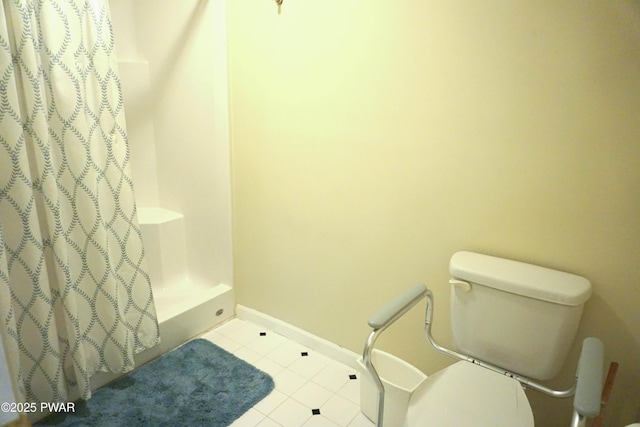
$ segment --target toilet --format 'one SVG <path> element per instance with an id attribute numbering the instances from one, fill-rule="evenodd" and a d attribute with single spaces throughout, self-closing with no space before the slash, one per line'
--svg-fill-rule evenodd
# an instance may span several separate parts
<path id="1" fill-rule="evenodd" d="M 563 366 L 568 352 L 573 342 L 582 315 L 584 304 L 592 294 L 589 280 L 576 275 L 510 260 L 469 252 L 457 252 L 450 258 L 451 326 L 456 351 L 467 358 L 429 376 L 412 394 L 408 408 L 405 425 L 411 427 L 425 426 L 456 427 L 462 426 L 505 427 L 534 427 L 534 417 L 520 379 L 545 380 L 555 377 Z"/>
<path id="2" fill-rule="evenodd" d="M 531 408 L 520 383 L 512 378 L 493 372 L 465 361 L 460 361 L 430 376 L 412 396 L 407 414 L 407 426 L 432 426 L 451 427 L 455 426 L 534 427 L 534 420 Z"/>

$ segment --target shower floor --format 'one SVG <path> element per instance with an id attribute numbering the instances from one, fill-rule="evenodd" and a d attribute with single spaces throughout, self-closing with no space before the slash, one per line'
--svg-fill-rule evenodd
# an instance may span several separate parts
<path id="1" fill-rule="evenodd" d="M 235 318 L 201 336 L 274 377 L 275 385 L 273 392 L 233 423 L 230 427 L 373 427 L 372 423 L 359 410 L 360 371 L 324 355 L 300 343 L 247 320 Z"/>

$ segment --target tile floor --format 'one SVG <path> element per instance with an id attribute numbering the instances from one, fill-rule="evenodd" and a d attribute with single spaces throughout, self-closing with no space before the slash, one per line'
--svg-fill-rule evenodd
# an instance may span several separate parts
<path id="1" fill-rule="evenodd" d="M 359 371 L 344 365 L 283 336 L 250 322 L 236 318 L 202 335 L 202 336 L 272 376 L 275 382 L 275 390 L 232 424 L 231 427 L 371 427 L 374 425 L 359 410 Z"/>

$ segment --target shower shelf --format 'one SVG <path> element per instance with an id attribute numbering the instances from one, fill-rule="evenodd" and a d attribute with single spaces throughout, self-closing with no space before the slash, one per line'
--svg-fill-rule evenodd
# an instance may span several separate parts
<path id="1" fill-rule="evenodd" d="M 158 207 L 143 207 L 138 209 L 138 217 L 144 243 L 149 273 L 154 291 L 162 291 L 172 287 L 184 281 L 187 275 L 187 261 L 184 216 L 180 213 Z"/>

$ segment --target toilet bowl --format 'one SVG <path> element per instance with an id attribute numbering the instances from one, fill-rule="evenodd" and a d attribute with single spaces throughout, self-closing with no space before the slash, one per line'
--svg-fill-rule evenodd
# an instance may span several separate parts
<path id="1" fill-rule="evenodd" d="M 521 384 L 514 379 L 472 364 L 466 361 L 460 361 L 428 377 L 413 394 L 410 402 L 405 427 L 428 426 L 472 426 L 513 427 L 534 427 L 534 420 L 532 411 Z"/>

